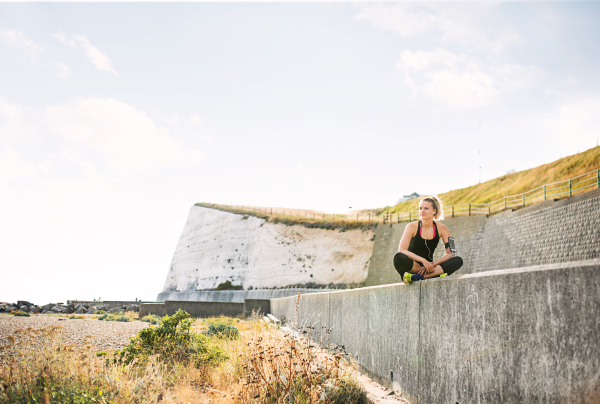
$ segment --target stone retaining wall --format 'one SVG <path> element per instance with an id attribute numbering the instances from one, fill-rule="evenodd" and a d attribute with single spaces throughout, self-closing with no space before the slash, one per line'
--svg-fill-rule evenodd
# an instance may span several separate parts
<path id="1" fill-rule="evenodd" d="M 298 312 L 298 323 L 312 324 L 319 320 L 310 335 L 316 341 L 324 335 L 323 325 L 330 329 L 329 342 L 345 346 L 348 353 L 357 354 L 360 369 L 381 384 L 399 390 L 415 404 L 458 403 L 599 403 L 600 397 L 600 259 L 485 272 L 424 281 L 407 285 L 397 284 L 301 296 Z M 271 313 L 280 318 L 294 318 L 295 298 L 271 299 Z"/>
<path id="2" fill-rule="evenodd" d="M 488 217 L 478 216 L 450 218 L 443 221 L 456 241 L 459 256 L 463 257 L 464 265 L 457 274 L 467 274 L 495 270 L 564 262 L 570 262 L 600 258 L 600 190 L 594 190 L 574 197 L 557 200 L 551 200 L 514 211 L 508 211 Z M 397 251 L 400 240 L 407 223 L 378 225 L 366 286 L 371 286 L 403 282 L 393 266 L 392 257 Z M 443 253 L 443 245 L 440 241 L 434 256 L 437 260 Z"/>

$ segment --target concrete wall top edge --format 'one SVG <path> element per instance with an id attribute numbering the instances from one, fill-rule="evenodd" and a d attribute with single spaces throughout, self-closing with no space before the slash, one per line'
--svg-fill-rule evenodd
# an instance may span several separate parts
<path id="1" fill-rule="evenodd" d="M 433 278 L 422 282 L 456 280 L 497 276 L 520 273 L 529 272 L 549 271 L 553 270 L 562 269 L 575 268 L 600 267 L 600 259 L 592 259 L 590 260 L 580 261 L 549 264 L 534 266 L 490 271 L 471 274 L 467 274 L 459 276 L 451 276 L 447 278 Z M 360 293 L 362 291 L 388 288 L 407 287 L 413 287 L 402 283 L 392 283 L 394 284 L 377 285 L 354 289 L 338 290 L 321 293 L 309 294 L 312 296 L 325 295 L 326 293 L 335 294 L 354 292 Z M 270 299 L 274 301 L 279 299 Z"/>

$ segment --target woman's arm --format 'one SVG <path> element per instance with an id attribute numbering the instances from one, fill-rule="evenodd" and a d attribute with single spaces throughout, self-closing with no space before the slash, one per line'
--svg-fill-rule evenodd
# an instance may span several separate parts
<path id="1" fill-rule="evenodd" d="M 409 251 L 408 250 L 410 243 L 411 239 L 415 236 L 418 226 L 418 222 L 413 222 L 408 224 L 405 228 L 403 235 L 399 244 L 398 252 L 402 253 L 414 261 L 424 263 L 425 259 Z"/>
<path id="2" fill-rule="evenodd" d="M 448 243 L 448 239 L 450 236 L 448 228 L 444 225 L 438 223 L 437 226 L 444 244 Z M 455 254 L 449 249 L 451 248 L 446 248 L 445 254 L 440 258 L 437 260 L 433 262 L 433 266 L 436 266 L 442 263 L 455 256 Z"/>

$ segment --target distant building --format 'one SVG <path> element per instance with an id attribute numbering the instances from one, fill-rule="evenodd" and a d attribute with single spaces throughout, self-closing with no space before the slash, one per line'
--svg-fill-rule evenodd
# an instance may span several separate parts
<path id="1" fill-rule="evenodd" d="M 413 194 L 405 195 L 396 202 L 396 204 L 398 204 L 412 199 L 420 197 L 421 195 L 415 192 L 411 193 Z"/>

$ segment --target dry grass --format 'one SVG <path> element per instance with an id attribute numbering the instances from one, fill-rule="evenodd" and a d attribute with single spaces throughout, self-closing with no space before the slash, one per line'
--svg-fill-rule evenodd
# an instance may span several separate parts
<path id="1" fill-rule="evenodd" d="M 572 178 L 599 168 L 600 162 L 600 147 L 596 147 L 578 154 L 566 157 L 545 165 L 506 175 L 472 186 L 442 193 L 438 195 L 442 200 L 445 206 L 457 205 L 467 203 L 488 203 L 508 196 L 522 193 L 547 184 Z M 419 197 L 396 205 L 382 209 L 380 213 L 391 213 L 406 212 L 418 210 Z"/>
<path id="2" fill-rule="evenodd" d="M 11 345 L 18 350 L 18 355 L 0 368 L 0 402 L 23 403 L 56 403 L 60 402 L 99 403 L 209 403 L 356 403 L 362 397 L 362 390 L 353 375 L 353 366 L 344 360 L 344 353 L 338 349 L 330 353 L 322 344 L 315 344 L 301 338 L 288 335 L 277 328 L 260 322 L 256 316 L 247 321 L 226 317 L 197 321 L 193 330 L 200 330 L 211 324 L 232 324 L 241 329 L 242 338 L 237 340 L 211 340 L 224 350 L 230 359 L 217 366 L 203 366 L 197 369 L 191 364 L 176 364 L 168 367 L 158 355 L 152 356 L 143 367 L 138 364 L 120 365 L 97 355 L 89 344 L 84 350 L 61 342 L 62 327 L 55 326 L 44 329 L 17 330 L 9 339 Z"/>
<path id="3" fill-rule="evenodd" d="M 288 214 L 274 213 L 274 214 L 257 211 L 249 211 L 240 209 L 230 205 L 223 205 L 200 202 L 194 205 L 232 213 L 261 218 L 270 223 L 281 223 L 287 225 L 301 225 L 311 228 L 319 228 L 332 230 L 335 229 L 368 229 L 373 228 L 376 224 L 377 219 L 373 215 L 373 220 L 365 220 L 365 213 L 359 221 L 341 214 L 328 214 L 317 216 L 307 216 Z"/>

